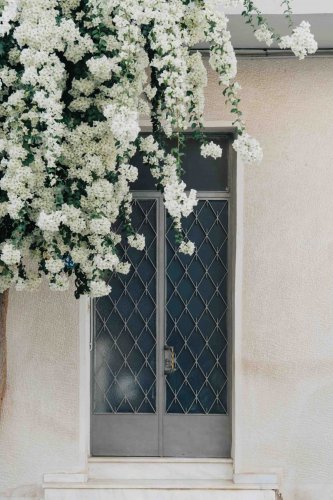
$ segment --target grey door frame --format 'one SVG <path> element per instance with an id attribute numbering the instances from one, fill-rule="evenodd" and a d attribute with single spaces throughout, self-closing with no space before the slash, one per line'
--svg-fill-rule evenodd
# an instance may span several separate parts
<path id="1" fill-rule="evenodd" d="M 238 249 L 236 254 L 236 237 L 242 240 L 243 228 L 243 164 L 238 160 L 230 142 L 228 150 L 229 162 L 228 168 L 229 184 L 225 191 L 211 192 L 198 192 L 198 198 L 210 198 L 215 194 L 219 200 L 229 200 L 229 223 L 228 246 L 228 349 L 228 412 L 229 420 L 227 428 L 229 442 L 226 457 L 234 457 L 236 452 L 235 433 L 236 419 L 235 421 L 236 384 L 239 388 L 239 378 L 235 376 L 235 366 L 239 351 L 239 342 L 235 344 L 235 334 L 236 329 L 239 337 L 242 331 L 241 316 L 240 311 L 236 311 L 235 303 L 241 305 L 242 273 L 242 259 L 243 255 L 242 244 Z M 93 365 L 91 357 L 90 362 L 90 444 L 89 449 L 92 456 L 92 424 L 93 420 L 92 409 L 92 379 L 91 374 Z M 233 127 L 223 127 L 217 126 L 215 124 L 207 127 L 209 131 L 223 134 L 228 133 L 234 133 Z M 141 191 L 136 193 L 141 198 L 148 194 L 154 198 L 162 196 L 154 191 L 145 192 Z M 90 346 L 92 342 L 93 320 L 93 312 L 94 308 L 90 305 Z M 163 412 L 159 412 L 159 421 L 163 420 Z M 163 438 L 159 437 L 159 449 L 161 449 L 161 442 Z M 150 131 L 150 126 L 145 126 L 144 131 Z M 164 377 L 159 377 L 162 383 L 164 383 Z M 161 357 L 164 351 L 159 348 Z M 136 456 L 131 452 L 129 456 Z M 159 294 L 160 300 L 163 295 Z M 193 414 L 193 418 L 198 417 Z M 158 456 L 163 456 L 160 452 Z"/>

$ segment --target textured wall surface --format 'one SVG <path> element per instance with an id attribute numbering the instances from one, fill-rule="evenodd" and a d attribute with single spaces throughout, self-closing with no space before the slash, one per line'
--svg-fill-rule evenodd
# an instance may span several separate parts
<path id="1" fill-rule="evenodd" d="M 238 368 L 242 379 L 242 406 L 238 408 L 237 449 L 237 467 L 240 472 L 281 470 L 283 500 L 329 500 L 333 498 L 333 198 L 333 59 L 309 59 L 305 61 L 260 59 L 240 61 L 239 80 L 243 87 L 242 96 L 250 133 L 259 137 L 266 156 L 261 166 L 247 168 L 245 180 L 244 275 L 242 362 Z M 37 295 L 11 293 L 8 322 L 9 350 L 9 384 L 3 415 L 0 420 L 0 498 L 38 497 L 43 472 L 74 470 L 78 460 L 78 303 L 68 294 L 55 294 L 44 290 Z M 214 78 L 211 74 L 207 96 L 207 119 L 230 119 L 223 106 L 223 99 Z"/>
<path id="2" fill-rule="evenodd" d="M 259 470 L 282 469 L 283 491 L 285 500 L 328 500 L 333 498 L 333 225 L 333 59 L 309 59 L 303 62 L 271 60 L 241 60 L 238 80 L 243 85 L 242 98 L 250 132 L 260 139 L 265 155 L 263 163 L 258 167 L 247 168 L 245 178 L 243 334 L 241 375 L 242 397 L 237 434 L 238 466 L 243 472 Z M 216 119 L 223 114 L 223 109 L 218 109 L 213 82 L 209 87 L 208 116 Z"/>
<path id="3" fill-rule="evenodd" d="M 42 474 L 46 472 L 56 472 L 75 469 L 75 465 L 78 461 L 78 428 L 79 402 L 78 371 L 79 367 L 78 336 L 78 304 L 70 294 L 52 293 L 45 287 L 37 294 L 11 292 L 9 300 L 8 323 L 8 386 L 2 414 L 0 418 L 0 498 L 41 498 Z"/>

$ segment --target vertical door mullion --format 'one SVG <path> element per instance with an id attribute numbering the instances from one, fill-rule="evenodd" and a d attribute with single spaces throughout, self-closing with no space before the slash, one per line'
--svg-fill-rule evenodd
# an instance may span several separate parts
<path id="1" fill-rule="evenodd" d="M 162 197 L 160 196 L 157 201 L 158 205 L 157 216 L 158 217 L 157 224 L 157 302 L 156 306 L 157 318 L 157 329 L 156 333 L 157 349 L 157 370 L 156 374 L 157 378 L 156 382 L 157 396 L 158 427 L 159 437 L 158 435 L 159 451 L 159 455 L 163 457 L 163 421 L 165 401 L 164 374 L 164 353 L 165 331 L 165 211 Z"/>

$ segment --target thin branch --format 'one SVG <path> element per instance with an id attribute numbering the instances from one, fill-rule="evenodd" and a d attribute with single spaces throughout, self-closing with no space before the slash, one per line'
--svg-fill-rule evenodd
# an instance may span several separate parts
<path id="1" fill-rule="evenodd" d="M 288 25 L 290 29 L 293 29 L 294 27 L 294 23 L 292 17 L 293 12 L 292 9 L 292 1 L 294 0 L 282 0 L 281 4 L 281 8 L 282 7 L 285 9 L 283 13 L 284 15 L 288 21 Z"/>
<path id="2" fill-rule="evenodd" d="M 279 42 L 281 38 L 280 34 L 276 33 L 275 29 L 269 24 L 268 20 L 261 11 L 252 0 L 243 0 L 244 9 L 242 15 L 246 20 L 246 24 L 249 24 L 255 32 L 259 28 L 264 25 L 270 30 L 272 34 L 272 38 Z M 285 9 L 283 12 L 283 14 L 288 21 L 288 25 L 290 29 L 293 29 L 294 25 L 292 18 L 292 0 L 282 0 L 280 6 Z"/>

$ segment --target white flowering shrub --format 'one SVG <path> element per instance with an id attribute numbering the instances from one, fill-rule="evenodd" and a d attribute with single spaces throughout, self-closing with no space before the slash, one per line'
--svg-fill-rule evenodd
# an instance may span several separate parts
<path id="1" fill-rule="evenodd" d="M 239 135 L 234 146 L 245 162 L 256 163 L 262 159 L 259 143 L 247 134 L 239 106 L 239 86 L 234 80 L 237 73 L 237 62 L 223 8 L 244 5 L 243 15 L 254 29 L 256 37 L 269 45 L 277 40 L 282 48 L 291 48 L 300 59 L 317 48 L 307 22 L 291 30 L 290 36 L 278 37 L 251 0 L 247 0 L 95 0 L 0 0 L 0 293 L 13 285 L 19 290 L 36 289 L 44 277 L 52 290 L 67 290 L 70 276 L 75 275 L 75 297 L 85 294 L 96 297 L 111 293 L 106 276 L 111 272 L 127 274 L 130 268 L 129 263 L 120 260 L 118 248 L 123 238 L 139 252 L 145 247 L 144 235 L 136 234 L 131 225 L 132 198 L 131 186 L 138 176 L 138 169 L 132 164 L 134 155 L 139 151 L 163 195 L 166 209 L 173 222 L 180 252 L 193 254 L 194 244 L 184 239 L 181 219 L 189 215 L 197 203 L 196 192 L 188 189 L 182 179 L 182 151 L 185 131 L 191 129 L 200 142 L 203 157 L 221 158 L 222 151 L 218 145 L 206 141 L 203 131 L 204 89 L 207 84 L 207 74 L 199 52 L 189 50 L 200 41 L 208 42 L 210 49 L 210 65 L 217 72 L 223 93 L 235 117 L 234 125 Z M 140 137 L 139 115 L 150 114 L 153 133 L 147 137 Z M 167 153 L 165 145 L 168 138 L 177 138 L 178 146 Z M 291 21 L 289 0 L 285 0 L 287 17 Z M 122 227 L 122 234 L 118 234 L 114 227 Z"/>

